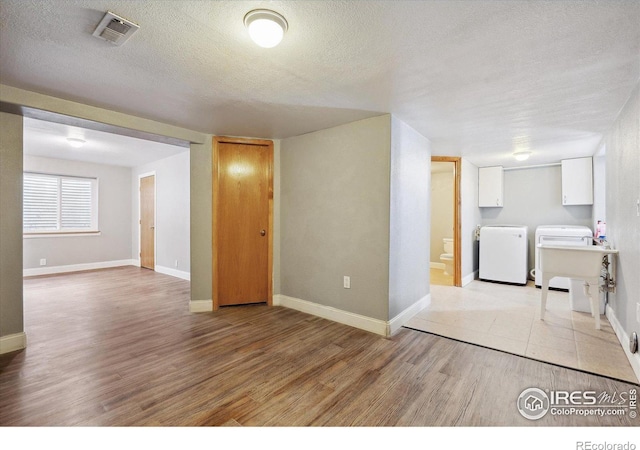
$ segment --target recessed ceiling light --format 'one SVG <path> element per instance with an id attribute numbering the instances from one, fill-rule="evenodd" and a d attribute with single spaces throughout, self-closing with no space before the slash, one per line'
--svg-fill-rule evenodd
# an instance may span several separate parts
<path id="1" fill-rule="evenodd" d="M 244 18 L 244 23 L 252 40 L 258 45 L 264 48 L 272 48 L 279 44 L 288 28 L 287 20 L 281 15 L 273 11 L 264 9 L 251 10 Z"/>
<path id="2" fill-rule="evenodd" d="M 530 156 L 532 152 L 530 151 L 522 150 L 524 151 L 517 151 L 513 153 L 514 158 L 519 161 L 523 161 L 527 160 Z"/>
<path id="3" fill-rule="evenodd" d="M 85 143 L 86 142 L 85 140 L 80 138 L 68 137 L 67 140 L 72 147 L 78 148 L 82 147 Z"/>

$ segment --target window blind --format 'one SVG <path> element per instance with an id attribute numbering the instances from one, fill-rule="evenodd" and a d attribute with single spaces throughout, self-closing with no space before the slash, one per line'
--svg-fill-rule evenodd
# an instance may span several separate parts
<path id="1" fill-rule="evenodd" d="M 61 178 L 60 183 L 61 205 L 61 229 L 90 229 L 92 224 L 91 218 L 92 204 L 92 185 L 91 180 L 77 178 L 73 179 L 69 178 Z"/>
<path id="2" fill-rule="evenodd" d="M 38 232 L 47 231 L 76 231 L 97 230 L 95 203 L 96 179 L 29 173 L 24 173 L 23 202 L 23 225 L 24 231 Z"/>
<path id="3" fill-rule="evenodd" d="M 46 230 L 56 230 L 60 227 L 58 226 L 59 208 L 59 191 L 58 187 L 59 181 L 57 177 L 32 174 L 24 174 L 24 180 L 23 197 L 24 201 L 23 212 L 23 226 L 25 230 L 37 231 Z"/>

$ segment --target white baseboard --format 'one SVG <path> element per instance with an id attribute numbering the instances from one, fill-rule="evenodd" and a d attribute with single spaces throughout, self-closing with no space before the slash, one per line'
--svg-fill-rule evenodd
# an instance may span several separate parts
<path id="1" fill-rule="evenodd" d="M 445 265 L 444 263 L 434 262 L 430 262 L 430 268 L 440 269 L 443 270 L 445 269 Z"/>
<path id="2" fill-rule="evenodd" d="M 474 271 L 474 272 L 467 275 L 468 276 L 463 277 L 461 281 L 462 287 L 466 286 L 467 285 L 479 277 L 479 271 Z"/>
<path id="3" fill-rule="evenodd" d="M 192 313 L 209 312 L 213 311 L 213 303 L 211 299 L 206 300 L 191 300 L 189 303 L 189 311 Z"/>
<path id="4" fill-rule="evenodd" d="M 155 271 L 159 273 L 168 275 L 190 281 L 190 273 L 188 272 L 181 271 L 163 266 L 156 265 L 155 267 Z"/>
<path id="5" fill-rule="evenodd" d="M 633 355 L 629 350 L 629 337 L 616 317 L 614 309 L 609 305 L 606 306 L 606 316 L 611 324 L 622 347 L 629 361 L 638 381 L 640 381 L 640 353 L 637 352 Z"/>
<path id="6" fill-rule="evenodd" d="M 430 304 L 432 295 L 428 294 L 422 298 L 396 316 L 388 322 L 387 336 L 391 336 L 414 316 L 419 312 Z"/>
<path id="7" fill-rule="evenodd" d="M 26 333 L 22 332 L 0 337 L 0 354 L 8 353 L 26 348 L 27 340 Z"/>
<path id="8" fill-rule="evenodd" d="M 418 312 L 430 304 L 430 294 L 419 300 L 389 321 L 380 320 L 327 306 L 288 296 L 279 294 L 273 296 L 273 305 L 286 307 L 333 321 L 357 328 L 387 337 L 399 329 Z"/>
<path id="9" fill-rule="evenodd" d="M 293 309 L 357 328 L 384 336 L 387 336 L 388 328 L 388 322 L 381 320 L 368 317 L 331 307 L 279 294 L 273 296 L 273 306 L 282 306 Z"/>
<path id="10" fill-rule="evenodd" d="M 134 260 L 117 260 L 113 261 L 107 261 L 101 262 L 80 264 L 56 266 L 45 267 L 26 269 L 23 270 L 23 276 L 27 277 L 30 276 L 45 275 L 63 273 L 82 271 L 109 268 L 132 265 L 136 265 Z"/>

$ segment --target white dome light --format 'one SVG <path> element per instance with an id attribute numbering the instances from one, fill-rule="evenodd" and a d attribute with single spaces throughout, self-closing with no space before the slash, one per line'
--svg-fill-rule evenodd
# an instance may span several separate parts
<path id="1" fill-rule="evenodd" d="M 84 139 L 72 137 L 68 137 L 67 140 L 72 147 L 78 148 L 82 147 L 85 143 L 86 142 Z"/>
<path id="2" fill-rule="evenodd" d="M 288 26 L 287 22 L 283 16 L 273 11 L 269 10 L 260 9 L 251 11 L 244 16 L 244 23 L 248 30 L 250 37 L 255 43 L 264 48 L 271 48 L 277 46 L 283 38 L 284 34 L 287 30 Z"/>
<path id="3" fill-rule="evenodd" d="M 513 153 L 514 158 L 519 161 L 523 161 L 527 160 L 530 156 L 532 152 L 530 151 L 518 151 Z"/>

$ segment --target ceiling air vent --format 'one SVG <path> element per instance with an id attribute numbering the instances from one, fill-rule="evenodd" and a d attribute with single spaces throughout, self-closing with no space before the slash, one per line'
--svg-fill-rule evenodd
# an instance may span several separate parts
<path id="1" fill-rule="evenodd" d="M 115 45 L 121 45 L 125 42 L 139 29 L 138 25 L 109 11 L 105 15 L 93 33 L 93 36 L 106 40 Z"/>

